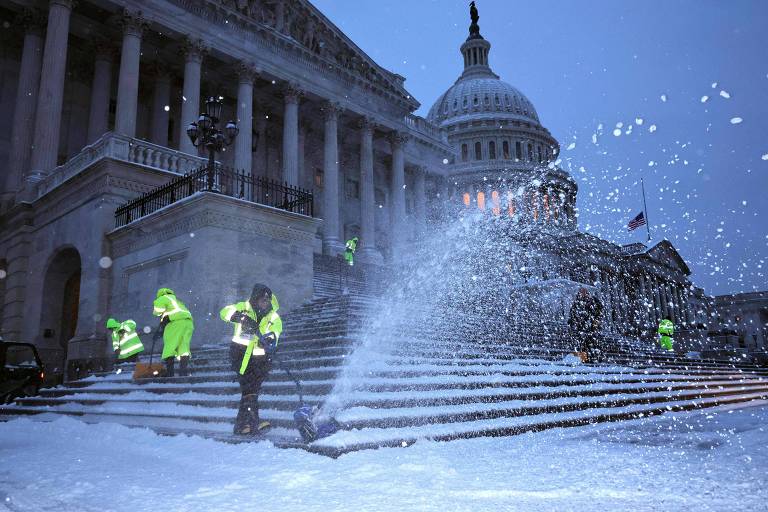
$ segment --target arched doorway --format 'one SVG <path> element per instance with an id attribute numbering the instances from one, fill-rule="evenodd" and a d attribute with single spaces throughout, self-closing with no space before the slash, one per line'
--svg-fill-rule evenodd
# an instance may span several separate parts
<path id="1" fill-rule="evenodd" d="M 53 348 L 58 348 L 56 366 L 63 373 L 67 358 L 68 342 L 74 337 L 77 326 L 80 297 L 81 261 L 78 251 L 73 248 L 66 248 L 59 251 L 52 259 L 46 272 L 44 284 L 44 294 L 42 298 L 41 319 L 41 332 L 44 345 Z"/>

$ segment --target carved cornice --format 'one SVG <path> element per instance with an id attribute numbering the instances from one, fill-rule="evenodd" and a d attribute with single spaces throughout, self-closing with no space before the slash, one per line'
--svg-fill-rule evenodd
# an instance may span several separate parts
<path id="1" fill-rule="evenodd" d="M 339 102 L 327 101 L 322 104 L 321 109 L 325 121 L 336 120 L 338 119 L 338 116 L 343 110 Z"/>
<path id="2" fill-rule="evenodd" d="M 393 147 L 394 148 L 401 148 L 409 141 L 410 137 L 407 133 L 394 131 L 389 134 L 389 140 Z"/>
<path id="3" fill-rule="evenodd" d="M 287 83 L 283 88 L 283 95 L 286 103 L 293 103 L 297 104 L 304 95 L 304 91 L 300 87 L 298 84 L 292 83 Z"/>
<path id="4" fill-rule="evenodd" d="M 225 21 L 230 26 L 256 33 L 271 45 L 287 49 L 294 45 L 307 56 L 312 56 L 321 61 L 323 70 L 332 69 L 343 76 L 348 74 L 364 82 L 363 87 L 374 90 L 381 95 L 387 95 L 412 109 L 418 107 L 418 102 L 411 98 L 397 80 L 395 75 L 380 67 L 352 43 L 347 37 L 308 2 L 301 0 L 283 0 L 270 2 L 254 0 L 203 0 L 199 3 L 188 0 L 173 0 L 185 9 L 221 22 Z"/>
<path id="5" fill-rule="evenodd" d="M 236 73 L 241 84 L 253 84 L 259 74 L 254 64 L 247 62 L 239 61 L 236 66 Z"/>
<path id="6" fill-rule="evenodd" d="M 374 131 L 378 128 L 378 124 L 370 117 L 365 116 L 360 118 L 357 122 L 357 126 L 361 131 L 364 136 L 372 136 Z"/>
<path id="7" fill-rule="evenodd" d="M 143 15 L 142 11 L 134 10 L 123 8 L 117 21 L 118 25 L 122 28 L 124 35 L 130 35 L 141 38 L 143 32 L 149 25 L 148 20 Z"/>
<path id="8" fill-rule="evenodd" d="M 184 57 L 186 62 L 196 62 L 200 63 L 204 57 L 208 54 L 208 48 L 202 40 L 185 37 L 180 46 L 180 52 Z"/>

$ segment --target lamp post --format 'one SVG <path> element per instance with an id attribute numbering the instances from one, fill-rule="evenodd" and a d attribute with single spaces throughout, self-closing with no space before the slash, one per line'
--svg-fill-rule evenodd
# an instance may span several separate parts
<path id="1" fill-rule="evenodd" d="M 186 133 L 195 147 L 203 146 L 208 149 L 207 184 L 207 190 L 214 190 L 215 164 L 215 152 L 221 152 L 227 146 L 231 145 L 239 132 L 237 124 L 231 120 L 226 123 L 224 130 L 225 134 L 218 128 L 222 107 L 222 97 L 209 97 L 205 104 L 206 111 L 200 114 L 197 122 L 192 122 L 187 128 Z"/>

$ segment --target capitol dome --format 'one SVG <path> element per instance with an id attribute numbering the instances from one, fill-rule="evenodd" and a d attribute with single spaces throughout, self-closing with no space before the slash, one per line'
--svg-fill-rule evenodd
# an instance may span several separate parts
<path id="1" fill-rule="evenodd" d="M 496 119 L 504 119 L 526 121 L 540 124 L 538 115 L 533 105 L 524 94 L 511 85 L 501 80 L 488 69 L 487 76 L 476 76 L 480 73 L 473 73 L 473 76 L 466 77 L 462 75 L 432 106 L 427 116 L 428 121 L 441 127 L 470 119 L 480 119 L 489 115 Z"/>

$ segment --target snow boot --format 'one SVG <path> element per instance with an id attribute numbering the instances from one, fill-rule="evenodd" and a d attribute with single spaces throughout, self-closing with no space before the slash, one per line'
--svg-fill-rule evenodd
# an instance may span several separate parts
<path id="1" fill-rule="evenodd" d="M 174 377 L 175 375 L 174 369 L 175 363 L 175 359 L 174 357 L 170 357 L 165 359 L 166 377 Z"/>
<path id="2" fill-rule="evenodd" d="M 234 433 L 241 435 L 254 435 L 258 434 L 260 425 L 258 413 L 257 396 L 254 394 L 242 395 L 235 423 Z"/>
<path id="3" fill-rule="evenodd" d="M 180 359 L 180 363 L 179 376 L 186 376 L 184 377 L 190 376 L 190 372 L 189 367 L 190 357 L 188 356 L 182 356 Z"/>

